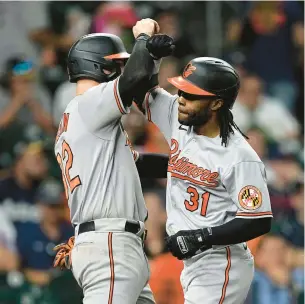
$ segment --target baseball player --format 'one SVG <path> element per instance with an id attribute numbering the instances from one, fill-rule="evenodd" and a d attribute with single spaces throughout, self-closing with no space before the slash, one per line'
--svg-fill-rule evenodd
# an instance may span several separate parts
<path id="1" fill-rule="evenodd" d="M 167 246 L 174 256 L 184 261 L 184 267 L 181 277 L 181 281 L 185 297 L 185 304 L 219 304 L 226 303 L 238 304 L 244 302 L 251 284 L 254 270 L 252 255 L 245 242 L 270 231 L 272 215 L 264 165 L 245 139 L 243 134 L 233 121 L 232 108 L 239 90 L 239 77 L 233 67 L 226 62 L 217 58 L 201 57 L 192 60 L 187 64 L 181 76 L 168 79 L 178 90 L 178 95 L 171 95 L 161 88 L 155 87 L 147 93 L 143 105 L 148 120 L 156 124 L 167 140 L 171 148 L 168 166 L 167 197 L 166 205 L 168 218 L 166 228 L 169 236 L 166 240 Z"/>
<path id="2" fill-rule="evenodd" d="M 101 303 L 116 304 L 155 303 L 147 282 L 149 278 L 149 267 L 143 249 L 145 234 L 144 222 L 147 215 L 139 177 L 134 160 L 137 156 L 130 148 L 130 143 L 122 126 L 121 117 L 128 112 L 140 83 L 150 75 L 154 66 L 153 58 L 146 49 L 146 41 L 160 29 L 155 20 L 145 19 L 140 21 L 132 28 L 136 41 L 131 55 L 127 54 L 120 37 L 104 34 L 92 34 L 83 37 L 71 47 L 68 57 L 68 71 L 70 82 L 77 82 L 77 95 L 68 105 L 63 115 L 57 134 L 55 146 L 55 155 L 62 170 L 63 180 L 70 210 L 71 221 L 75 228 L 75 237 L 71 238 L 67 244 L 62 244 L 57 247 L 58 252 L 55 261 L 55 265 L 70 267 L 69 262 L 72 261 L 72 273 L 83 290 L 85 304 L 96 304 Z M 127 59 L 126 67 L 122 70 Z"/>

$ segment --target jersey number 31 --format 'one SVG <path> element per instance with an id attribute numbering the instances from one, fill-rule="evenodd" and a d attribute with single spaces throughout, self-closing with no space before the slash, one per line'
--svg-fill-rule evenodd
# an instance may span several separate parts
<path id="1" fill-rule="evenodd" d="M 196 211 L 199 207 L 199 194 L 196 188 L 189 186 L 187 189 L 187 191 L 190 195 L 190 201 L 186 200 L 184 201 L 185 207 L 187 210 L 192 212 Z M 208 205 L 209 197 L 210 199 L 210 193 L 208 192 L 206 192 L 202 194 L 201 199 L 202 197 L 202 202 L 200 214 L 202 216 L 206 216 L 207 209 Z"/>
<path id="2" fill-rule="evenodd" d="M 62 173 L 62 177 L 65 189 L 66 198 L 68 199 L 69 197 L 69 190 L 72 194 L 77 187 L 81 185 L 81 181 L 79 176 L 78 175 L 72 178 L 71 179 L 70 172 L 71 167 L 72 169 L 73 163 L 73 154 L 69 145 L 66 141 L 63 141 L 62 146 L 62 153 L 57 153 L 57 160 L 61 168 Z"/>

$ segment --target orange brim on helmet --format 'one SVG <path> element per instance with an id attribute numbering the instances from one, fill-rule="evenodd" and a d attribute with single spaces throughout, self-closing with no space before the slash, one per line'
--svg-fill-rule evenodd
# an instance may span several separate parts
<path id="1" fill-rule="evenodd" d="M 130 56 L 130 54 L 126 52 L 122 52 L 122 53 L 113 54 L 106 56 L 103 57 L 106 59 L 128 59 Z"/>
<path id="2" fill-rule="evenodd" d="M 167 80 L 173 85 L 180 90 L 189 94 L 197 95 L 210 96 L 216 96 L 216 95 L 205 90 L 195 85 L 181 76 L 177 76 L 179 77 L 168 78 Z"/>

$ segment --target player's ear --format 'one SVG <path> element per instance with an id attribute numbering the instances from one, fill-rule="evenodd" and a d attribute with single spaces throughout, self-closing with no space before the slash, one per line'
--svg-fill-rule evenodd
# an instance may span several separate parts
<path id="1" fill-rule="evenodd" d="M 210 107 L 211 110 L 216 111 L 223 106 L 223 100 L 221 99 L 216 99 L 212 101 Z"/>

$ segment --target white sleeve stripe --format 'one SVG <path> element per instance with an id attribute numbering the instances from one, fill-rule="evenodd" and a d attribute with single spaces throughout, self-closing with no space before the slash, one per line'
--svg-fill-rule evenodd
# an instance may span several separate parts
<path id="1" fill-rule="evenodd" d="M 235 218 L 243 218 L 247 219 L 262 218 L 266 218 L 270 217 L 273 218 L 273 215 L 267 215 L 253 216 L 239 216 L 237 214 Z"/>
<path id="2" fill-rule="evenodd" d="M 273 215 L 271 211 L 268 211 L 264 212 L 253 213 L 249 212 L 238 212 L 236 213 L 236 217 L 242 217 L 246 218 L 250 217 L 254 217 L 269 216 L 273 217 Z"/>
<path id="3" fill-rule="evenodd" d="M 124 106 L 121 99 L 119 94 L 118 91 L 118 83 L 119 77 L 115 80 L 114 87 L 114 94 L 116 102 L 120 112 L 124 115 L 125 114 L 127 114 L 127 111 Z"/>

